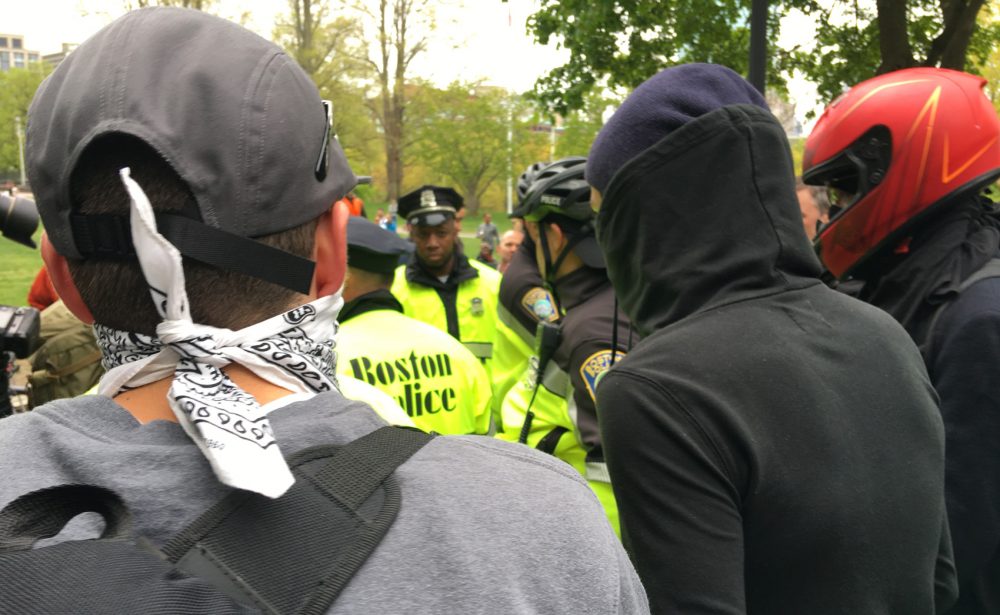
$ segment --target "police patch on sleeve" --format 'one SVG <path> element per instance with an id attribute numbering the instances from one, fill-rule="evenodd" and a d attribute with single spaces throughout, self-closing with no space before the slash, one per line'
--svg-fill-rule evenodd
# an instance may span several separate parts
<path id="1" fill-rule="evenodd" d="M 611 365 L 612 354 L 612 350 L 609 349 L 596 352 L 588 357 L 581 365 L 580 372 L 583 381 L 592 399 L 596 402 L 596 396 L 595 392 L 600 378 L 608 369 Z M 625 353 L 618 351 L 615 355 L 617 361 L 624 357 Z"/>
<path id="2" fill-rule="evenodd" d="M 555 322 L 558 318 L 558 314 L 556 310 L 554 298 L 549 291 L 541 287 L 535 287 L 528 291 L 522 299 L 522 307 L 531 315 L 540 321 Z"/>

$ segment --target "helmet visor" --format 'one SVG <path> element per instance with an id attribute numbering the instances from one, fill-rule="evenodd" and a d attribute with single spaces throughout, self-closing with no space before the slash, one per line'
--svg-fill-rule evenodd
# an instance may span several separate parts
<path id="1" fill-rule="evenodd" d="M 853 143 L 842 151 L 824 162 L 810 169 L 803 174 L 803 180 L 808 184 L 825 186 L 830 203 L 829 224 L 857 203 L 883 180 L 888 169 L 891 157 L 891 136 L 887 127 L 879 125 L 869 130 Z"/>

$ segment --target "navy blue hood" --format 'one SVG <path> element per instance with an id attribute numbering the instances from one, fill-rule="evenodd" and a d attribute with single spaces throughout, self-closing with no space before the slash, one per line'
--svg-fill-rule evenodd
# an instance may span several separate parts
<path id="1" fill-rule="evenodd" d="M 701 311 L 771 293 L 818 284 L 821 267 L 804 232 L 795 190 L 793 165 L 788 142 L 778 121 L 766 110 L 748 103 L 723 107 L 688 122 L 624 164 L 609 182 L 597 220 L 599 242 L 607 262 L 607 271 L 623 309 L 642 336 Z"/>

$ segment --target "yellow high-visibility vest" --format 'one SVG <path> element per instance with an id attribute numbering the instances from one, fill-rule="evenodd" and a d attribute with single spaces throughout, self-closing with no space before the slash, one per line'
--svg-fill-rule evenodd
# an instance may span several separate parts
<path id="1" fill-rule="evenodd" d="M 354 316 L 340 325 L 337 341 L 337 371 L 367 383 L 385 392 L 397 402 L 419 428 L 444 434 L 491 434 L 493 429 L 491 388 L 488 376 L 481 362 L 459 342 L 446 333 L 390 309 L 378 309 Z"/>
<path id="2" fill-rule="evenodd" d="M 467 264 L 477 270 L 478 276 L 459 283 L 454 301 L 459 331 L 458 339 L 488 367 L 493 355 L 493 348 L 497 319 L 497 303 L 501 276 L 494 269 L 470 259 Z M 407 280 L 405 264 L 397 268 L 391 292 L 403 306 L 404 314 L 428 324 L 447 333 L 448 327 L 446 307 L 435 288 Z"/>
<path id="3" fill-rule="evenodd" d="M 618 510 L 605 463 L 586 462 L 587 453 L 579 437 L 575 422 L 576 406 L 573 396 L 573 387 L 569 375 L 552 360 L 546 366 L 542 381 L 536 394 L 535 389 L 538 359 L 532 355 L 528 367 L 514 386 L 509 390 L 502 403 L 502 421 L 505 430 L 496 436 L 501 439 L 517 443 L 529 409 L 534 414 L 526 440 L 526 445 L 537 448 L 544 437 L 557 428 L 565 429 L 552 455 L 570 464 L 585 478 L 601 503 L 613 529 L 620 536 Z"/>
<path id="4" fill-rule="evenodd" d="M 526 362 L 523 346 L 514 331 L 498 318 L 499 288 L 501 275 L 486 265 L 471 260 L 467 263 L 477 271 L 478 276 L 459 283 L 453 299 L 459 332 L 458 338 L 465 347 L 483 362 L 494 389 L 495 412 L 499 414 L 499 403 L 518 373 L 523 370 Z M 397 268 L 391 291 L 403 307 L 404 314 L 448 333 L 447 308 L 437 290 L 424 284 L 407 280 L 406 265 Z"/>

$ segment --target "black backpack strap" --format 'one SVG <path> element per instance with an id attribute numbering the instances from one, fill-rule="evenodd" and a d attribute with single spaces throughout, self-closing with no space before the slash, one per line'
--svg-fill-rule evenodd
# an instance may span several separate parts
<path id="1" fill-rule="evenodd" d="M 234 601 L 200 579 L 179 575 L 168 563 L 137 547 L 129 535 L 131 515 L 122 499 L 112 491 L 91 485 L 62 485 L 25 494 L 0 511 L 0 584 L 0 613 L 24 615 L 50 615 L 54 613 L 140 613 L 152 615 L 244 615 L 258 612 Z M 70 519 L 83 512 L 96 512 L 104 517 L 107 527 L 99 540 L 73 540 L 38 549 L 31 548 L 37 540 L 56 535 Z"/>
<path id="2" fill-rule="evenodd" d="M 976 283 L 982 280 L 995 277 L 1000 277 L 1000 258 L 994 257 L 982 267 L 967 278 L 963 280 L 955 294 L 937 308 L 931 319 L 930 324 L 927 329 L 926 341 L 922 346 L 921 350 L 924 357 L 929 357 L 933 356 L 933 344 L 935 329 L 942 315 L 960 294 Z"/>
<path id="3" fill-rule="evenodd" d="M 104 518 L 105 528 L 101 538 L 127 538 L 131 531 L 132 520 L 130 512 L 120 496 L 108 489 L 92 485 L 78 484 L 68 484 L 43 489 L 23 495 L 10 503 L 0 512 L 0 553 L 28 550 L 39 540 L 57 535 L 71 519 L 82 513 L 95 512 Z"/>
<path id="4" fill-rule="evenodd" d="M 207 580 L 225 594 L 268 613 L 325 613 L 351 578 L 378 545 L 397 516 L 402 498 L 392 472 L 434 437 L 419 430 L 385 426 L 342 447 L 315 447 L 296 454 L 289 461 L 297 480 L 285 495 L 273 500 L 250 492 L 234 492 L 203 514 L 161 549 L 165 557 L 181 570 Z"/>
<path id="5" fill-rule="evenodd" d="M 538 450 L 551 455 L 554 455 L 555 451 L 562 436 L 569 431 L 568 429 L 562 426 L 557 426 L 549 431 L 544 437 L 540 439 L 535 448 Z"/>

